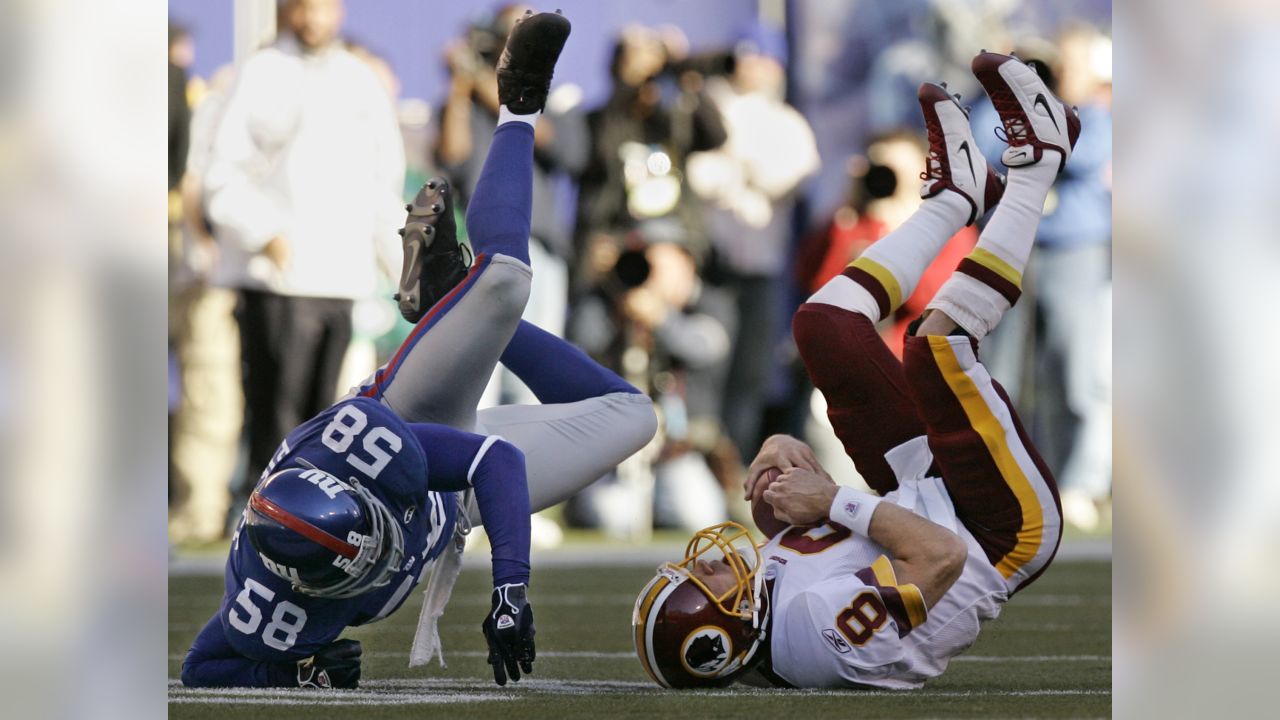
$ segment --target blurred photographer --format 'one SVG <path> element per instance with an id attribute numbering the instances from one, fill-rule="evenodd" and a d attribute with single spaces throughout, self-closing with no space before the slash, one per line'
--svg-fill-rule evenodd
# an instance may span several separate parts
<path id="1" fill-rule="evenodd" d="M 574 288 L 580 290 L 591 287 L 599 278 L 595 244 L 616 245 L 620 237 L 642 221 L 671 217 L 686 229 L 687 247 L 700 259 L 708 249 L 698 208 L 694 204 L 685 179 L 685 163 L 690 152 L 718 148 L 726 138 L 719 113 L 702 91 L 704 65 L 688 62 L 687 42 L 679 30 L 628 26 L 618 36 L 610 69 L 614 84 L 609 100 L 587 116 L 590 138 L 590 158 L 580 180 L 576 242 L 582 262 Z"/>
<path id="2" fill-rule="evenodd" d="M 713 276 L 736 301 L 739 322 L 734 333 L 734 352 L 730 365 L 723 421 L 744 458 L 752 458 L 758 448 L 769 383 L 778 355 L 772 348 L 785 336 L 783 312 L 789 251 L 792 246 L 792 213 L 799 186 L 819 168 L 820 162 L 813 133 L 805 119 L 784 100 L 787 48 L 782 32 L 759 23 L 746 29 L 734 47 L 728 75 L 707 80 L 707 93 L 722 114 L 728 141 L 715 151 L 692 154 L 688 162 L 690 186 L 704 200 L 706 225 L 715 254 Z"/>
<path id="3" fill-rule="evenodd" d="M 732 301 L 719 289 L 701 283 L 695 256 L 687 249 L 687 236 L 675 221 L 670 219 L 646 222 L 628 236 L 600 283 L 579 301 L 569 327 L 572 340 L 604 364 L 625 373 L 632 382 L 650 391 L 660 409 L 662 448 L 653 468 L 656 483 L 654 517 L 656 526 L 696 529 L 726 519 L 724 483 L 737 481 L 742 468 L 733 464 L 734 452 L 718 422 L 730 345 L 728 328 L 734 324 Z M 575 503 L 578 519 L 609 528 L 626 529 L 630 498 L 605 487 L 587 493 Z"/>
<path id="4" fill-rule="evenodd" d="M 589 146 L 584 116 L 576 105 L 580 93 L 575 86 L 560 85 L 549 95 L 546 109 L 536 126 L 530 256 L 537 270 L 524 318 L 559 336 L 563 336 L 568 292 L 568 267 L 574 255 L 570 234 L 558 215 L 554 175 L 560 171 L 574 176 L 585 168 Z M 510 27 L 530 7 L 525 4 L 510 4 L 472 24 L 465 37 L 452 42 L 445 51 L 445 61 L 450 75 L 449 94 L 440 111 L 439 132 L 434 149 L 437 162 L 461 193 L 459 210 L 465 213 L 465 203 L 479 177 L 489 143 L 497 123 L 499 103 L 495 69 Z"/>

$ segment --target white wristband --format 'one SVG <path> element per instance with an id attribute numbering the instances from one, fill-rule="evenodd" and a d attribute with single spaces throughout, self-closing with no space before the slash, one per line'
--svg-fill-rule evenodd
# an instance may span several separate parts
<path id="1" fill-rule="evenodd" d="M 828 513 L 830 520 L 841 525 L 862 536 L 869 537 L 869 526 L 876 507 L 881 502 L 882 498 L 848 487 L 841 487 L 837 492 Z"/>

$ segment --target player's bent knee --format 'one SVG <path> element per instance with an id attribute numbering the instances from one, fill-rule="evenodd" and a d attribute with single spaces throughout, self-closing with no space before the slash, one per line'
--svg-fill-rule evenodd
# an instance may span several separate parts
<path id="1" fill-rule="evenodd" d="M 484 296 L 487 310 L 499 317 L 518 317 L 522 315 L 529 298 L 531 289 L 531 270 L 520 261 L 496 255 L 489 268 L 485 270 L 475 289 Z"/>
<path id="2" fill-rule="evenodd" d="M 185 659 L 181 667 L 180 679 L 183 685 L 187 687 L 211 687 L 212 683 L 200 672 L 201 662 L 196 660 Z"/>
<path id="3" fill-rule="evenodd" d="M 617 392 L 604 397 L 616 408 L 619 417 L 616 430 L 622 452 L 619 461 L 637 452 L 648 444 L 656 434 L 658 426 L 657 416 L 651 399 L 646 395 L 628 392 Z"/>
<path id="4" fill-rule="evenodd" d="M 628 403 L 629 424 L 632 429 L 633 437 L 634 452 L 644 447 L 655 437 L 658 427 L 658 420 L 652 401 L 648 396 L 632 393 L 624 393 Z"/>
<path id="5" fill-rule="evenodd" d="M 829 402 L 840 402 L 842 389 L 850 382 L 850 374 L 845 370 L 851 353 L 859 351 L 858 332 L 868 330 L 874 334 L 874 323 L 864 315 L 827 305 L 815 303 L 806 303 L 797 310 L 793 319 L 793 333 L 800 356 L 814 385 L 828 396 Z"/>

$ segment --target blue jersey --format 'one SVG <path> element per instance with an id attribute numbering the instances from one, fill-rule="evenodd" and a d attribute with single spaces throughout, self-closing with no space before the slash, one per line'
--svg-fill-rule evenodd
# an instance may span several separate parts
<path id="1" fill-rule="evenodd" d="M 289 582 L 270 571 L 243 533 L 243 521 L 235 532 L 225 573 L 225 593 L 219 615 L 228 642 L 243 656 L 265 661 L 307 658 L 337 638 L 346 627 L 380 620 L 396 610 L 423 577 L 425 568 L 450 542 L 457 514 L 457 494 L 427 491 L 427 458 L 419 441 L 400 417 L 375 400 L 359 397 L 336 404 L 292 431 L 282 443 L 262 477 L 281 469 L 312 466 L 339 478 L 357 479 L 401 521 L 404 538 L 404 562 L 387 585 L 355 597 L 338 599 L 317 598 L 295 591 Z"/>

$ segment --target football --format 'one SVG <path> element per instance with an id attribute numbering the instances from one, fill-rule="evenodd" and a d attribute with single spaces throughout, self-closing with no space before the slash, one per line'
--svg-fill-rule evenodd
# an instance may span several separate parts
<path id="1" fill-rule="evenodd" d="M 778 468 L 769 468 L 763 474 L 752 490 L 752 515 L 757 527 L 768 537 L 772 537 L 786 528 L 788 524 L 776 518 L 771 505 L 762 498 L 766 489 L 775 482 L 782 473 Z"/>

